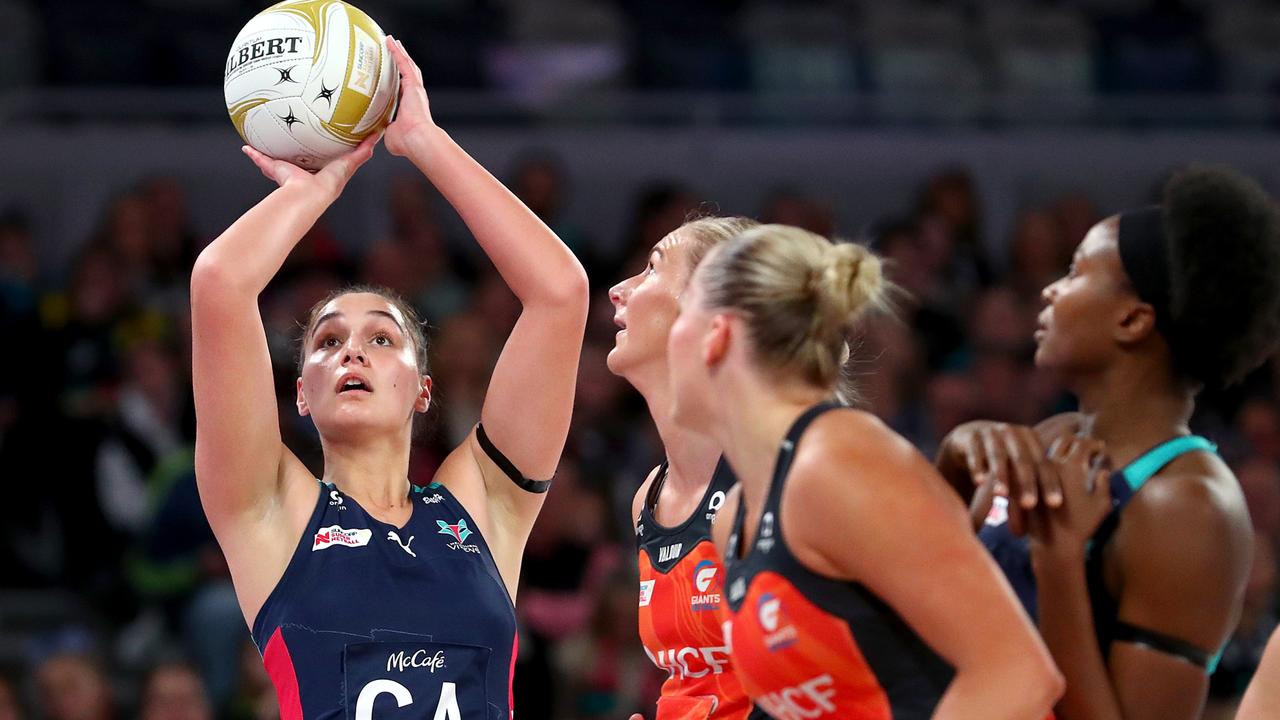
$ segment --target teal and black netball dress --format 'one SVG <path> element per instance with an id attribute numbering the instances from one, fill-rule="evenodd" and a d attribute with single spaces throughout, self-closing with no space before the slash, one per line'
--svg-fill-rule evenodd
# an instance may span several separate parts
<path id="1" fill-rule="evenodd" d="M 1178 436 L 1158 445 L 1110 476 L 1110 490 L 1113 508 L 1089 541 L 1086 563 L 1086 575 L 1099 645 L 1105 656 L 1111 643 L 1117 640 L 1139 644 L 1178 657 L 1213 672 L 1221 652 L 1216 655 L 1176 638 L 1119 620 L 1117 602 L 1105 588 L 1102 563 L 1103 551 L 1118 527 L 1123 510 L 1149 479 L 1181 455 L 1197 451 L 1216 453 L 1216 446 L 1201 436 Z M 1007 525 L 1008 499 L 997 496 L 978 536 L 1001 568 L 1018 597 L 1033 620 L 1037 618 L 1036 585 L 1027 538 L 1014 536 Z"/>

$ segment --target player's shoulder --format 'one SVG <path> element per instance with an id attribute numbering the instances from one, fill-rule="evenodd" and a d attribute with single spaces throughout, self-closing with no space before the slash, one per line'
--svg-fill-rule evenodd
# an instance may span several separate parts
<path id="1" fill-rule="evenodd" d="M 1121 527 L 1136 531 L 1130 534 L 1148 538 L 1156 542 L 1170 542 L 1185 539 L 1209 537 L 1224 538 L 1248 533 L 1249 521 L 1243 491 L 1233 474 L 1223 461 L 1215 455 L 1184 456 L 1151 478 L 1130 501 L 1124 511 L 1124 522 Z"/>
<path id="2" fill-rule="evenodd" d="M 1226 464 L 1215 456 L 1205 455 L 1200 457 L 1184 456 L 1150 479 L 1124 508 L 1115 541 L 1126 583 L 1144 578 L 1164 579 L 1191 576 L 1219 578 L 1218 585 L 1232 588 L 1248 572 L 1246 559 L 1252 547 L 1252 530 L 1242 491 Z"/>
<path id="3" fill-rule="evenodd" d="M 840 408 L 823 414 L 815 419 L 798 444 L 787 491 L 791 493 L 795 484 L 803 488 L 812 484 L 823 484 L 844 473 L 850 467 L 857 467 L 862 473 L 900 472 L 928 462 L 911 443 L 871 413 L 853 408 Z"/>
<path id="4" fill-rule="evenodd" d="M 832 443 L 853 448 L 872 449 L 885 442 L 901 440 L 900 436 L 882 420 L 870 412 L 861 409 L 849 407 L 836 407 L 816 417 L 803 435 L 806 440 L 812 439 L 822 443 Z"/>
<path id="5" fill-rule="evenodd" d="M 790 533 L 797 542 L 810 535 L 815 542 L 824 542 L 830 528 L 847 521 L 849 512 L 881 507 L 886 512 L 895 513 L 916 503 L 935 503 L 940 496 L 950 501 L 955 498 L 932 464 L 907 440 L 874 415 L 858 409 L 841 409 L 820 415 L 800 443 L 780 497 L 781 511 Z"/>

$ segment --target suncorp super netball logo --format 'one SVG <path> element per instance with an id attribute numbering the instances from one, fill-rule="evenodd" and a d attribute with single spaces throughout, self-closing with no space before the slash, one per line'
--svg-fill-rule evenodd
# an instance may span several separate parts
<path id="1" fill-rule="evenodd" d="M 782 606 L 781 600 L 771 593 L 765 593 L 760 598 L 757 604 L 757 612 L 759 621 L 764 633 L 763 641 L 770 653 L 793 645 L 798 639 L 798 633 L 789 620 Z"/>
<path id="2" fill-rule="evenodd" d="M 335 545 L 353 547 L 363 546 L 368 544 L 371 538 L 372 531 L 368 529 L 344 529 L 337 525 L 333 525 L 321 529 L 315 534 L 313 542 L 313 552 Z"/>
<path id="3" fill-rule="evenodd" d="M 699 592 L 691 597 L 691 607 L 695 612 L 715 609 L 721 603 L 721 596 L 718 591 L 719 587 L 717 580 L 718 569 L 714 562 L 707 560 L 702 560 L 695 565 L 693 573 L 694 588 Z"/>

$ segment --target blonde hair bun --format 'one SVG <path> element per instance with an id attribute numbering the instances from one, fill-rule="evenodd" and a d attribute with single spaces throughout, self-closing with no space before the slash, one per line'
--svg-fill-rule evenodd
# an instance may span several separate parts
<path id="1" fill-rule="evenodd" d="M 847 354 L 847 335 L 860 315 L 869 308 L 886 308 L 888 284 L 882 273 L 881 261 L 870 250 L 855 244 L 834 244 L 826 238 L 799 228 L 777 224 L 754 227 L 718 247 L 706 260 L 700 274 L 708 308 L 735 308 L 745 313 L 755 355 L 765 366 L 794 373 L 817 385 L 834 388 Z"/>
<path id="2" fill-rule="evenodd" d="M 820 292 L 820 306 L 824 311 L 833 315 L 830 320 L 839 325 L 849 325 L 867 308 L 879 305 L 879 297 L 884 286 L 881 260 L 863 246 L 850 243 L 837 243 L 829 246 L 821 261 L 824 265 L 818 269 L 820 281 L 816 289 Z"/>

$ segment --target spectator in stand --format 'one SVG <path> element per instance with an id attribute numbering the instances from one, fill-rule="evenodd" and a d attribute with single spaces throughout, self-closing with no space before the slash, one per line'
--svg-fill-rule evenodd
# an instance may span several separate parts
<path id="1" fill-rule="evenodd" d="M 558 694 L 563 698 L 556 716 L 570 720 L 617 720 L 635 713 L 651 711 L 658 695 L 663 676 L 646 656 L 635 632 L 637 623 L 636 578 L 630 568 L 621 568 L 610 577 L 601 591 L 595 595 L 595 605 L 588 628 L 561 643 L 556 652 L 557 666 L 563 685 Z"/>
<path id="2" fill-rule="evenodd" d="M 35 252 L 29 221 L 20 210 L 12 209 L 0 213 L 0 327 L 6 327 L 19 320 L 34 317 L 39 296 L 39 265 Z"/>
<path id="3" fill-rule="evenodd" d="M 903 323 L 913 330 L 913 335 L 919 339 L 927 368 L 933 371 L 943 368 L 948 358 L 963 345 L 965 339 L 957 305 L 938 294 L 943 282 L 940 276 L 944 263 L 926 248 L 920 223 L 914 220 L 888 219 L 871 229 L 871 249 L 883 257 L 888 278 L 903 291 L 902 297 L 895 298 Z"/>
<path id="4" fill-rule="evenodd" d="M 25 717 L 14 684 L 8 677 L 0 676 L 0 720 L 21 720 Z"/>
<path id="5" fill-rule="evenodd" d="M 602 592 L 609 574 L 622 563 L 620 549 L 606 539 L 609 515 L 603 498 L 593 489 L 584 486 L 574 458 L 566 455 L 557 474 L 557 489 L 548 498 L 526 546 L 518 611 L 522 629 L 519 665 L 522 679 L 515 687 L 516 706 L 531 717 L 550 717 L 554 709 L 555 700 L 554 649 L 568 638 L 586 630 L 591 619 L 596 599 Z"/>
<path id="6" fill-rule="evenodd" d="M 152 254 L 153 294 L 150 300 L 174 315 L 184 314 L 189 270 L 193 263 L 200 245 L 200 239 L 192 226 L 185 189 L 176 177 L 164 175 L 150 177 L 140 185 L 139 194 L 144 200 Z"/>
<path id="7" fill-rule="evenodd" d="M 692 192 L 676 181 L 656 181 L 642 188 L 637 198 L 625 243 L 611 261 L 589 269 L 592 277 L 619 278 L 627 274 L 626 270 L 633 270 L 644 267 L 651 248 L 698 210 L 698 200 Z"/>
<path id="8" fill-rule="evenodd" d="M 202 679 L 192 666 L 179 662 L 167 662 L 154 667 L 148 674 L 143 685 L 139 720 L 212 720 L 214 716 Z"/>
<path id="9" fill-rule="evenodd" d="M 566 171 L 561 161 L 547 151 L 533 151 L 522 157 L 516 164 L 513 174 L 512 191 L 578 255 L 589 254 L 591 250 L 581 229 L 564 220 L 562 213 L 567 189 Z"/>
<path id="10" fill-rule="evenodd" d="M 34 671 L 41 717 L 47 720 L 113 720 L 116 716 L 113 691 L 99 661 L 84 652 L 62 651 L 45 658 Z"/>
<path id="11" fill-rule="evenodd" d="M 1029 305 L 1038 305 L 1041 290 L 1064 273 L 1070 262 L 1073 245 L 1064 239 L 1064 231 L 1059 219 L 1048 211 L 1034 209 L 1022 213 L 1018 219 L 1010 245 L 1009 252 L 1010 257 L 1008 279 L 1021 301 Z"/>
<path id="12" fill-rule="evenodd" d="M 993 281 L 994 275 L 984 247 L 981 232 L 981 211 L 973 178 L 966 169 L 956 167 L 940 172 L 927 181 L 917 203 L 916 215 L 923 225 L 923 237 L 931 255 L 939 261 L 945 279 L 952 287 L 951 291 L 963 296 Z"/>
<path id="13" fill-rule="evenodd" d="M 829 204 L 806 195 L 796 189 L 787 187 L 779 187 L 771 191 L 765 201 L 760 214 L 760 221 L 769 224 L 784 224 L 802 228 L 823 236 L 829 237 L 835 234 L 835 220 L 833 210 Z"/>
<path id="14" fill-rule="evenodd" d="M 1245 403 L 1238 413 L 1236 425 L 1247 444 L 1250 452 L 1272 463 L 1280 463 L 1280 409 L 1277 405 L 1277 398 L 1263 398 L 1259 397 Z"/>
<path id="15" fill-rule="evenodd" d="M 463 281 L 462 275 L 469 275 L 456 251 L 445 242 L 445 235 L 435 215 L 433 202 L 439 197 L 431 186 L 412 174 L 399 174 L 392 179 L 389 200 L 392 227 L 390 236 L 379 242 L 375 247 L 386 244 L 400 248 L 406 278 L 396 282 L 405 286 L 404 295 L 424 317 L 431 318 L 434 326 L 440 326 L 449 318 L 463 310 L 468 302 L 469 284 Z"/>

